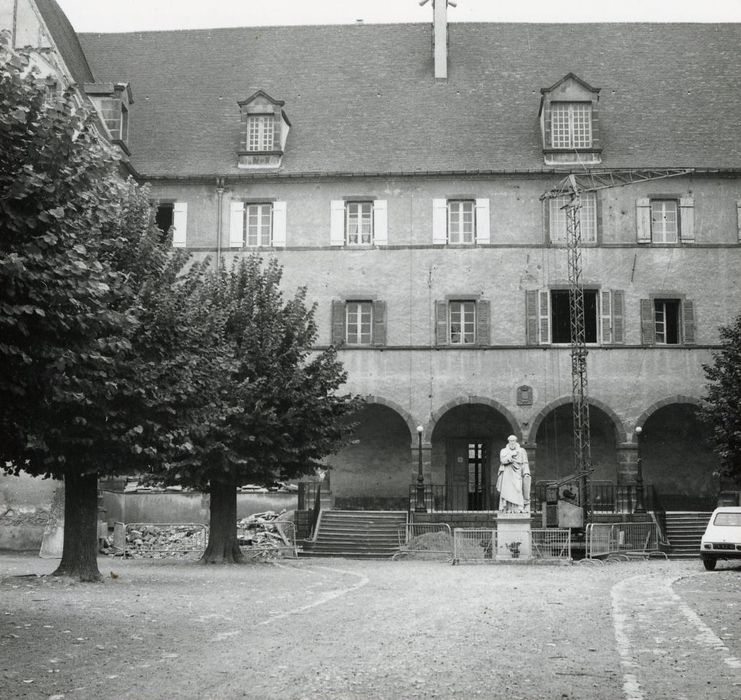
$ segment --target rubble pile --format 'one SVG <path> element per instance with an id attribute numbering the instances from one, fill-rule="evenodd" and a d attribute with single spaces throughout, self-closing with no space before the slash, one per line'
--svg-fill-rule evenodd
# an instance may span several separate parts
<path id="1" fill-rule="evenodd" d="M 244 554 L 278 554 L 285 548 L 293 548 L 293 522 L 287 519 L 286 511 L 284 510 L 279 513 L 268 511 L 251 515 L 238 521 L 237 526 L 237 534 L 239 544 Z"/>
<path id="2" fill-rule="evenodd" d="M 147 524 L 126 526 L 125 543 L 119 542 L 120 534 L 115 533 L 112 544 L 115 551 L 128 557 L 137 558 L 158 558 L 189 555 L 194 554 L 200 555 L 206 547 L 208 536 L 208 530 L 204 525 L 188 524 L 154 525 Z"/>

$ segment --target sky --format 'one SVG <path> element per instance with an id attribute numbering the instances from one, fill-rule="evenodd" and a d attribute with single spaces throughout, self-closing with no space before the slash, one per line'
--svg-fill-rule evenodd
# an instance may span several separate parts
<path id="1" fill-rule="evenodd" d="M 432 16 L 431 1 L 420 7 L 421 0 L 57 0 L 78 32 L 117 32 L 164 29 L 180 29 L 293 24 L 349 24 L 361 20 L 366 23 L 431 22 Z M 585 21 L 700 22 L 741 22 L 741 0 L 545 0 L 455 0 L 457 6 L 448 8 L 449 22 L 489 21 L 510 22 L 581 22 Z"/>

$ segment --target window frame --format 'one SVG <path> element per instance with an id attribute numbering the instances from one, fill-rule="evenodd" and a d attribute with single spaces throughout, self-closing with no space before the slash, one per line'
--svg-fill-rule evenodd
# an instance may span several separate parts
<path id="1" fill-rule="evenodd" d="M 275 149 L 275 114 L 271 112 L 269 113 L 256 113 L 247 115 L 246 133 L 245 145 L 247 153 L 256 153 L 273 152 Z M 258 128 L 253 128 L 256 124 Z"/>
<path id="2" fill-rule="evenodd" d="M 448 244 L 455 245 L 475 245 L 477 241 L 477 224 L 476 199 L 455 198 L 457 199 L 447 199 L 447 206 L 446 221 L 447 231 L 446 235 Z M 469 230 L 466 230 L 468 225 Z"/>
<path id="3" fill-rule="evenodd" d="M 374 316 L 374 304 L 372 300 L 355 300 L 349 299 L 344 302 L 345 310 L 345 328 L 344 337 L 345 343 L 349 346 L 371 346 L 373 342 Z M 357 326 L 357 330 L 353 334 L 351 339 L 351 326 Z M 356 318 L 351 320 L 351 312 Z M 365 335 L 368 340 L 363 340 Z M 368 329 L 363 331 L 364 326 Z"/>
<path id="4" fill-rule="evenodd" d="M 600 224 L 600 199 L 597 192 L 585 192 L 580 195 L 581 203 L 580 223 L 581 229 L 581 243 L 585 245 L 595 245 L 599 244 Z M 571 197 L 566 195 L 549 199 L 546 212 L 548 221 L 547 230 L 548 240 L 551 245 L 564 246 L 568 244 L 567 239 L 568 234 L 566 209 L 564 209 Z M 584 216 L 585 211 L 589 214 L 588 218 Z M 589 224 L 585 229 L 585 222 Z M 585 237 L 585 231 L 589 235 Z"/>
<path id="5" fill-rule="evenodd" d="M 483 299 L 479 295 L 455 294 L 436 301 L 434 305 L 435 341 L 435 346 L 453 348 L 458 349 L 490 346 L 491 324 L 491 305 L 489 299 Z M 473 304 L 473 319 L 466 319 L 466 304 Z M 453 312 L 454 305 L 461 305 L 458 312 Z M 466 325 L 472 328 L 472 338 L 469 331 L 464 330 Z M 461 328 L 454 332 L 454 324 Z"/>
<path id="6" fill-rule="evenodd" d="M 649 298 L 640 299 L 641 344 L 662 347 L 678 347 L 696 344 L 696 324 L 694 302 L 684 295 L 670 291 L 654 293 Z M 668 303 L 674 305 L 676 309 L 671 313 L 674 317 L 672 324 L 675 328 L 676 342 L 669 342 L 666 338 L 666 331 L 667 307 Z M 659 305 L 663 305 L 661 320 L 659 320 Z M 660 331 L 660 322 L 664 330 Z"/>
<path id="7" fill-rule="evenodd" d="M 473 299 L 462 299 L 448 299 L 448 321 L 447 342 L 452 346 L 471 346 L 476 344 L 476 334 L 478 317 L 477 310 L 477 302 Z"/>
<path id="8" fill-rule="evenodd" d="M 353 199 L 344 201 L 344 245 L 351 247 L 361 247 L 374 245 L 375 223 L 374 208 L 374 201 L 369 199 Z M 367 219 L 368 227 L 367 233 L 363 231 L 363 224 Z M 353 219 L 356 227 L 356 232 L 352 235 L 351 230 L 353 223 Z M 357 240 L 351 241 L 351 235 L 355 236 Z M 362 209 L 368 207 L 367 215 Z M 367 235 L 368 240 L 362 240 Z"/>
<path id="9" fill-rule="evenodd" d="M 245 202 L 243 212 L 243 240 L 242 247 L 247 248 L 252 248 L 269 247 L 273 246 L 274 202 Z M 250 210 L 256 210 L 257 220 L 255 227 L 255 238 L 256 242 L 250 243 Z M 267 233 L 268 243 L 260 239 L 264 236 L 264 228 L 265 209 L 267 209 Z"/>
<path id="10" fill-rule="evenodd" d="M 651 242 L 659 244 L 678 244 L 681 240 L 681 213 L 679 200 L 675 198 L 665 197 L 649 197 L 650 207 L 650 218 Z M 673 205 L 674 226 L 673 239 L 667 239 L 666 221 L 663 226 L 663 231 L 659 231 L 656 220 L 655 205 L 660 204 L 664 205 L 671 204 Z M 661 236 L 657 235 L 661 232 Z"/>
<path id="11" fill-rule="evenodd" d="M 572 151 L 589 150 L 594 147 L 593 106 L 591 101 L 567 100 L 569 101 L 550 101 L 550 143 L 552 149 Z M 577 111 L 585 111 L 588 115 L 582 123 L 587 125 L 587 129 L 578 129 L 578 121 L 575 116 Z M 565 108 L 566 120 L 559 120 L 556 116 L 562 114 L 561 106 Z M 587 138 L 578 139 L 581 131 L 588 131 Z M 566 138 L 561 137 L 557 138 L 557 132 L 565 134 Z M 565 128 L 558 129 L 559 124 L 564 124 Z"/>

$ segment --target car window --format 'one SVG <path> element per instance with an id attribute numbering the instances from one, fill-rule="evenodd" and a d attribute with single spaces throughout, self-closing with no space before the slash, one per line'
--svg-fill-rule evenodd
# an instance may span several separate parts
<path id="1" fill-rule="evenodd" d="M 719 526 L 741 527 L 741 513 L 718 513 L 714 520 L 714 525 Z"/>

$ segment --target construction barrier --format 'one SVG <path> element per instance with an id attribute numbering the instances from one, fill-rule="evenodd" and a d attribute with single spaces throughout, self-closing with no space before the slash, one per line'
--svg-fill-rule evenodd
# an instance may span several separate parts
<path id="1" fill-rule="evenodd" d="M 586 551 L 585 555 L 588 559 L 609 557 L 622 555 L 627 558 L 634 557 L 667 556 L 659 547 L 660 533 L 658 525 L 654 522 L 639 522 L 637 523 L 589 523 L 586 528 Z"/>
<path id="2" fill-rule="evenodd" d="M 542 529 L 531 529 L 531 555 L 533 559 L 550 560 L 571 560 L 571 529 L 543 528 Z"/>
<path id="3" fill-rule="evenodd" d="M 453 532 L 453 564 L 464 563 L 497 563 L 497 529 L 482 529 L 455 528 Z M 571 562 L 571 533 L 569 529 L 544 528 L 541 529 L 531 529 L 529 533 L 529 546 L 522 546 L 523 551 L 529 551 L 529 555 L 522 557 L 505 558 L 507 562 L 517 558 L 520 562 L 555 561 Z"/>
<path id="4" fill-rule="evenodd" d="M 393 557 L 394 559 L 410 557 L 422 559 L 443 559 L 451 562 L 453 558 L 453 538 L 450 526 L 445 523 L 408 523 L 398 528 L 399 551 Z"/>

